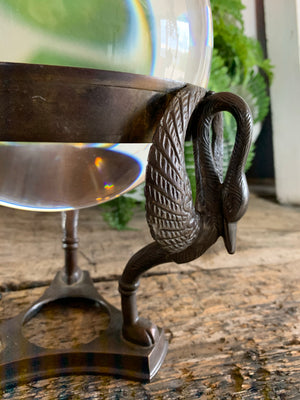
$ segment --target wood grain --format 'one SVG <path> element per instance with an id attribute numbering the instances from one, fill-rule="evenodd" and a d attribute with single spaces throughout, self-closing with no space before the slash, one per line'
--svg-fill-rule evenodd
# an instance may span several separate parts
<path id="1" fill-rule="evenodd" d="M 239 225 L 238 253 L 234 256 L 228 256 L 221 241 L 208 253 L 184 268 L 174 265 L 155 269 L 142 279 L 138 297 L 138 304 L 141 314 L 166 329 L 170 341 L 168 354 L 160 371 L 151 383 L 145 384 L 103 376 L 70 376 L 47 379 L 24 385 L 2 392 L 2 399 L 71 399 L 185 399 L 298 400 L 300 396 L 300 226 L 300 209 L 284 207 L 252 196 L 249 211 Z M 7 244 L 15 238 L 17 243 L 31 259 L 32 271 L 22 270 L 26 263 L 22 252 L 9 247 L 1 260 L 10 260 L 10 267 L 15 270 L 13 277 L 17 290 L 2 293 L 0 304 L 0 315 L 2 320 L 13 316 L 28 306 L 42 294 L 44 287 L 35 287 L 41 281 L 51 279 L 51 274 L 55 272 L 54 263 L 59 268 L 60 245 L 47 246 L 60 233 L 59 224 L 53 215 L 16 212 L 20 217 L 14 217 L 18 232 L 11 226 L 1 223 L 1 254 L 4 250 L 3 237 Z M 122 267 L 116 259 L 133 250 L 148 238 L 141 213 L 134 218 L 133 226 L 140 227 L 139 231 L 119 232 L 112 232 L 105 227 L 93 209 L 82 212 L 81 237 L 81 247 L 89 246 L 88 255 L 93 254 L 96 265 L 86 264 L 92 274 L 102 280 L 95 284 L 102 295 L 119 308 L 120 303 L 115 276 Z M 68 340 L 76 342 L 83 330 L 87 339 L 101 328 L 93 313 L 86 310 L 88 324 L 79 311 L 70 308 L 64 310 L 65 329 L 73 330 L 74 336 Z M 60 341 L 59 319 L 46 313 L 40 329 L 39 322 L 29 330 L 32 340 L 47 345 L 42 333 L 50 324 L 53 338 Z M 33 262 L 36 249 L 34 238 L 39 239 L 41 230 L 46 232 L 36 259 L 44 257 L 53 263 L 43 278 L 41 264 L 37 273 Z M 102 236 L 99 227 L 104 229 L 103 239 L 106 256 L 102 271 L 98 270 L 101 257 L 94 238 Z M 1 270 L 1 283 L 3 288 L 10 282 L 9 269 Z M 12 210 L 0 215 L 2 222 L 8 221 L 7 217 Z M 21 290 L 25 282 L 32 287 Z M 131 243 L 130 247 L 125 250 L 125 243 Z M 4 232 L 11 233 L 5 238 Z"/>
<path id="2" fill-rule="evenodd" d="M 280 206 L 276 203 L 252 196 L 250 202 L 248 211 L 244 217 L 238 224 L 237 251 L 235 255 L 229 256 L 226 252 L 222 238 L 198 260 L 178 266 L 172 263 L 157 267 L 151 272 L 155 274 L 183 272 L 192 272 L 200 269 L 230 268 L 254 265 L 267 265 L 300 260 L 300 209 Z M 51 213 L 29 212 L 0 207 L 0 290 L 18 289 L 49 284 L 58 270 L 63 266 L 64 258 L 61 242 L 61 218 L 59 213 Z M 134 218 L 130 223 L 131 230 L 121 231 L 111 230 L 102 219 L 99 206 L 80 211 L 78 233 L 80 241 L 78 262 L 81 269 L 88 269 L 94 280 L 110 280 L 120 276 L 127 261 L 138 250 L 152 241 L 143 210 L 137 210 Z"/>

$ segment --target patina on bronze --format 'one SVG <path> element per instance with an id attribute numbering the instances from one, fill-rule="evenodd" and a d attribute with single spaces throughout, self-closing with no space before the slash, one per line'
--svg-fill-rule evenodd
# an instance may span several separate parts
<path id="1" fill-rule="evenodd" d="M 87 271 L 81 271 L 77 264 L 77 228 L 78 210 L 63 213 L 63 245 L 65 252 L 65 266 L 41 298 L 26 311 L 1 326 L 0 331 L 4 349 L 0 354 L 0 374 L 2 387 L 13 383 L 67 373 L 104 373 L 144 380 L 150 380 L 160 368 L 167 350 L 167 342 L 163 331 L 150 322 L 139 317 L 136 304 L 136 293 L 142 273 L 159 264 L 170 261 L 181 263 L 197 258 L 222 235 L 229 254 L 235 251 L 235 231 L 236 223 L 246 211 L 248 199 L 247 183 L 243 172 L 251 140 L 251 117 L 248 107 L 242 99 L 230 93 L 212 94 L 199 87 L 128 74 L 75 68 L 14 64 L 0 64 L 0 141 L 89 142 L 141 142 L 153 140 L 148 161 L 145 190 L 147 219 L 154 242 L 137 252 L 128 262 L 119 283 L 122 300 L 122 312 L 116 309 L 105 301 L 97 292 Z M 68 350 L 43 349 L 30 343 L 22 334 L 22 326 L 46 304 L 65 298 L 77 298 L 90 300 L 99 304 L 110 316 L 109 328 L 90 343 Z M 220 111 L 230 111 L 237 121 L 237 135 L 229 167 L 223 181 L 222 158 L 222 126 L 220 116 Z M 194 142 L 197 191 L 194 207 L 189 182 L 185 168 L 183 147 L 186 135 L 191 136 Z M 212 125 L 211 139 L 209 131 Z"/>
<path id="2" fill-rule="evenodd" d="M 151 142 L 154 131 L 169 101 L 172 97 L 172 93 L 184 85 L 183 83 L 158 79 L 141 75 L 91 69 L 14 63 L 0 63 L 0 141 L 51 142 L 113 143 L 136 142 Z"/>
<path id="3" fill-rule="evenodd" d="M 248 106 L 241 98 L 230 93 L 207 94 L 203 99 L 203 89 L 188 85 L 175 95 L 164 114 L 154 136 L 148 159 L 145 190 L 146 200 L 146 217 L 154 242 L 137 252 L 128 262 L 119 283 L 119 289 L 122 296 L 122 307 L 124 319 L 123 334 L 129 341 L 146 346 L 153 345 L 159 336 L 159 332 L 156 326 L 138 316 L 136 301 L 136 292 L 141 274 L 157 265 L 168 262 L 185 263 L 199 257 L 222 235 L 228 253 L 232 254 L 235 250 L 236 223 L 246 212 L 248 201 L 248 190 L 244 169 L 251 142 L 252 128 L 252 119 Z M 237 130 L 235 143 L 228 168 L 224 180 L 222 164 L 223 153 L 222 138 L 222 128 L 219 115 L 220 111 L 229 111 L 237 121 Z M 187 130 L 193 140 L 197 191 L 194 206 L 190 184 L 185 167 L 184 154 L 184 144 Z M 210 126 L 214 129 L 210 140 Z"/>

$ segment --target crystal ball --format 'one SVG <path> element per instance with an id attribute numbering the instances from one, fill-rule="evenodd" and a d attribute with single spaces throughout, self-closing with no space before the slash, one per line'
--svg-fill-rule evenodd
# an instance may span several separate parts
<path id="1" fill-rule="evenodd" d="M 160 78 L 192 83 L 203 87 L 207 87 L 212 51 L 212 20 L 209 0 L 63 0 L 0 0 L 0 36 L 6 40 L 0 41 L 0 61 L 63 65 L 94 68 L 150 75 Z"/>
<path id="2" fill-rule="evenodd" d="M 206 88 L 208 82 L 212 52 L 212 21 L 209 0 L 50 0 L 0 0 L 0 34 L 6 39 L 0 42 L 0 62 L 5 63 L 20 63 L 87 68 L 148 76 L 175 83 L 166 84 L 166 92 L 172 87 L 178 87 L 186 81 Z M 150 132 L 139 132 L 139 139 L 120 143 L 113 138 L 94 137 L 90 140 L 78 141 L 71 131 L 66 143 L 56 139 L 60 134 L 61 125 L 51 140 L 41 140 L 43 130 L 50 128 L 41 126 L 37 136 L 25 141 L 19 140 L 20 132 L 10 135 L 5 134 L 6 125 L 0 129 L 0 204 L 21 209 L 43 211 L 61 211 L 92 206 L 112 199 L 134 188 L 144 180 L 146 162 L 150 145 L 145 138 Z M 29 103 L 47 102 L 47 96 L 42 93 L 33 93 L 28 86 L 28 75 L 18 76 L 18 83 L 8 89 L 1 82 L 0 99 L 9 93 L 15 95 L 32 93 L 20 108 L 28 107 Z M 2 108 L 3 120 L 22 118 L 23 113 L 5 115 Z M 76 73 L 77 79 L 72 85 L 78 87 L 77 92 L 81 91 L 80 72 Z M 111 110 L 108 105 L 103 115 L 111 116 Z M 131 121 L 135 115 L 129 111 L 126 118 Z M 31 87 L 36 88 L 36 81 L 32 78 Z M 50 121 L 43 117 L 45 126 Z M 87 116 L 86 125 L 92 122 Z M 1 81 L 8 81 L 2 77 L 0 66 Z M 153 88 L 153 98 L 157 94 Z M 140 100 L 137 95 L 137 107 Z M 57 105 L 57 112 L 62 112 Z M 124 119 L 120 128 L 124 126 Z"/>

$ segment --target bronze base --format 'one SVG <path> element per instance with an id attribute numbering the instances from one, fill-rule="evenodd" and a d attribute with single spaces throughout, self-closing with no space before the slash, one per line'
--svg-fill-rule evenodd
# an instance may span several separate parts
<path id="1" fill-rule="evenodd" d="M 0 386 L 5 388 L 16 384 L 25 383 L 35 379 L 39 379 L 66 374 L 92 374 L 99 373 L 145 381 L 149 381 L 158 371 L 165 357 L 167 350 L 167 342 L 163 330 L 159 330 L 159 338 L 153 346 L 146 347 L 133 344 L 125 340 L 122 336 L 122 326 L 123 320 L 121 311 L 105 301 L 97 291 L 87 271 L 83 271 L 78 281 L 72 284 L 67 284 L 64 279 L 63 271 L 57 273 L 52 283 L 40 299 L 35 302 L 27 311 L 23 312 L 14 318 L 3 323 L 0 327 L 0 333 L 4 350 L 0 354 Z M 89 343 L 80 345 L 68 350 L 50 349 L 43 348 L 29 342 L 22 334 L 22 326 L 38 313 L 44 305 L 65 298 L 90 300 L 97 303 L 110 314 L 110 322 L 108 328 L 95 339 Z"/>

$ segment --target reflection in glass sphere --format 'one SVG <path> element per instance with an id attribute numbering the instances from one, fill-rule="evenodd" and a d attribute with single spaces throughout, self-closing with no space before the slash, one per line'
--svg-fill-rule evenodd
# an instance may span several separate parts
<path id="1" fill-rule="evenodd" d="M 0 60 L 5 61 L 88 67 L 149 75 L 161 78 L 192 83 L 203 87 L 207 87 L 212 51 L 212 24 L 209 0 L 74 0 L 70 1 L 54 0 L 0 0 L 0 35 L 6 39 L 0 42 Z"/>
<path id="2" fill-rule="evenodd" d="M 0 0 L 0 34 L 5 40 L 0 41 L 0 61 L 22 63 L 60 65 L 93 68 L 153 76 L 159 78 L 192 83 L 203 87 L 207 87 L 212 53 L 212 22 L 209 0 L 36 0 Z M 18 208 L 49 211 L 55 211 L 86 207 L 106 201 L 126 192 L 143 181 L 149 146 L 141 143 L 117 144 L 113 146 L 99 143 L 93 144 L 59 143 L 21 143 L 12 138 L 10 142 L 0 142 L 0 204 Z"/>
<path id="3" fill-rule="evenodd" d="M 23 209 L 38 211 L 60 211 L 87 207 L 102 203 L 117 197 L 123 193 L 134 188 L 142 182 L 145 172 L 145 167 L 150 144 L 140 143 L 110 144 L 41 143 L 0 142 L 0 205 Z"/>

